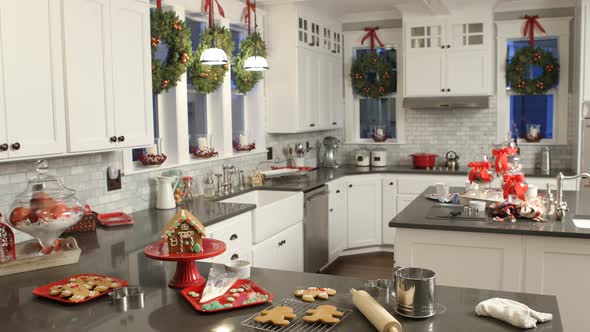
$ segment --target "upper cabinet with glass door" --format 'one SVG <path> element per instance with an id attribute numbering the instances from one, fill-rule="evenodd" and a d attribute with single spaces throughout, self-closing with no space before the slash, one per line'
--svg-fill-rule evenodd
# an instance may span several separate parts
<path id="1" fill-rule="evenodd" d="M 419 18 L 404 20 L 405 52 L 405 82 L 404 86 L 405 96 L 436 96 L 459 95 L 488 95 L 492 93 L 491 88 L 492 73 L 491 18 L 486 17 L 481 19 L 475 18 L 470 19 L 448 18 Z"/>
<path id="2" fill-rule="evenodd" d="M 340 55 L 342 52 L 342 35 L 340 25 L 329 22 L 324 19 L 318 18 L 306 14 L 306 11 L 301 10 L 297 16 L 297 46 L 304 47 L 336 55 Z"/>

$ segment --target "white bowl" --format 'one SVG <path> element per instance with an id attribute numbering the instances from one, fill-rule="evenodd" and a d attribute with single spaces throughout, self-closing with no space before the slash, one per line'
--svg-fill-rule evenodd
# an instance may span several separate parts
<path id="1" fill-rule="evenodd" d="M 234 260 L 236 261 L 231 261 L 225 264 L 225 268 L 227 271 L 234 272 L 241 278 L 249 278 L 250 276 L 251 263 L 249 261 L 241 260 Z"/>

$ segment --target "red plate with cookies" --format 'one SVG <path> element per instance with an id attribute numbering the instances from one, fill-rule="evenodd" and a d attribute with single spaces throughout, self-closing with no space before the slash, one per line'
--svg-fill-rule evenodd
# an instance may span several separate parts
<path id="1" fill-rule="evenodd" d="M 193 286 L 183 289 L 181 293 L 197 311 L 208 313 L 225 311 L 267 303 L 272 301 L 272 294 L 250 280 L 242 279 L 238 279 L 225 294 L 206 303 L 200 303 L 200 299 L 202 295 L 205 285 Z"/>
<path id="2" fill-rule="evenodd" d="M 108 293 L 118 288 L 124 287 L 128 285 L 128 281 L 121 279 L 95 274 L 87 273 L 72 276 L 68 278 L 47 284 L 33 289 L 32 293 L 38 296 L 69 304 L 77 304 L 86 302 L 95 299 Z"/>

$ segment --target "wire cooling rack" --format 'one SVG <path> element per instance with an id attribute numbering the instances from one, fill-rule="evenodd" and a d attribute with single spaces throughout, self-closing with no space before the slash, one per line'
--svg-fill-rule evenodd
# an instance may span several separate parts
<path id="1" fill-rule="evenodd" d="M 335 326 L 341 324 L 347 316 L 351 313 L 354 306 L 350 299 L 332 297 L 327 301 L 322 301 L 318 300 L 312 303 L 304 302 L 293 299 L 282 299 L 266 309 L 267 310 L 279 306 L 285 306 L 293 308 L 293 312 L 298 316 L 286 326 L 276 326 L 270 323 L 260 323 L 253 320 L 253 318 L 259 315 L 258 313 L 250 317 L 241 323 L 241 325 L 263 331 L 282 332 L 328 332 Z M 314 323 L 308 323 L 302 320 L 302 317 L 306 315 L 305 312 L 323 304 L 328 304 L 336 306 L 343 316 L 338 318 L 342 321 L 337 324 L 331 325 L 318 322 Z"/>

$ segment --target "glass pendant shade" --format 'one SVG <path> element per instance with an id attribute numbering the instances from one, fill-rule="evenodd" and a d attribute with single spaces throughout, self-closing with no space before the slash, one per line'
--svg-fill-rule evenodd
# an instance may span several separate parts
<path id="1" fill-rule="evenodd" d="M 254 55 L 256 56 L 249 56 L 244 63 L 244 69 L 247 71 L 265 71 L 269 69 L 268 63 L 266 59 L 264 57 L 258 56 Z"/>
<path id="2" fill-rule="evenodd" d="M 214 48 L 209 48 L 204 51 L 203 52 L 200 57 L 200 63 L 204 65 L 225 65 L 229 63 L 228 57 L 224 50 L 218 48 L 212 47 Z"/>

